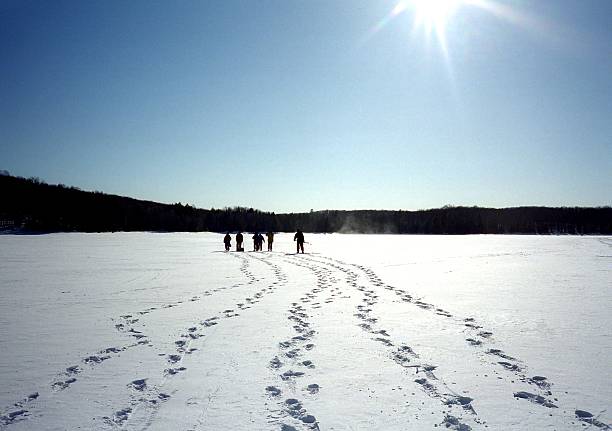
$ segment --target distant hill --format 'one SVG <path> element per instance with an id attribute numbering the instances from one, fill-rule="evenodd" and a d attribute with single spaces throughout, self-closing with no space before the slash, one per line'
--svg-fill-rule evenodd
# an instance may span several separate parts
<path id="1" fill-rule="evenodd" d="M 81 231 L 86 232 L 129 231 L 265 231 L 290 232 L 299 227 L 306 232 L 433 234 L 612 234 L 612 207 L 589 208 L 569 207 L 521 207 L 500 209 L 473 207 L 451 207 L 414 211 L 361 210 L 346 211 L 330 210 L 303 213 L 278 214 L 240 207 L 220 209 L 201 209 L 179 203 L 165 204 L 96 192 L 83 191 L 74 187 L 47 184 L 36 178 L 13 177 L 4 173 L 0 176 L 0 229 L 33 232 Z"/>

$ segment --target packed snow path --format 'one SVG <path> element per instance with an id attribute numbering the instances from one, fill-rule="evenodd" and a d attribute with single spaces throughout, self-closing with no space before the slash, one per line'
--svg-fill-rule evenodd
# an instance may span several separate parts
<path id="1" fill-rule="evenodd" d="M 192 236 L 182 234 L 163 246 L 150 249 L 140 242 L 126 244 L 122 236 L 100 235 L 98 240 L 86 239 L 100 248 L 92 252 L 69 237 L 58 242 L 61 257 L 26 256 L 27 248 L 12 254 L 3 248 L 3 293 L 5 300 L 3 329 L 1 430 L 57 429 L 196 430 L 246 429 L 251 430 L 393 430 L 446 428 L 456 430 L 503 429 L 611 429 L 608 392 L 590 394 L 587 407 L 579 403 L 581 391 L 560 384 L 509 348 L 515 343 L 507 342 L 481 319 L 488 310 L 459 314 L 418 294 L 409 282 L 391 283 L 369 265 L 337 258 L 335 253 L 291 254 L 290 238 L 280 236 L 274 252 L 215 252 L 222 242 L 216 235 Z M 3 242 L 40 244 L 40 238 L 0 237 Z M 42 266 L 36 279 L 24 272 L 23 261 Z M 39 287 L 21 296 L 12 287 L 22 287 L 26 281 Z M 69 254 L 90 256 L 96 263 L 87 267 L 84 257 L 64 263 Z M 609 253 L 609 239 L 589 238 Z M 610 371 L 599 377 L 610 385 Z"/>

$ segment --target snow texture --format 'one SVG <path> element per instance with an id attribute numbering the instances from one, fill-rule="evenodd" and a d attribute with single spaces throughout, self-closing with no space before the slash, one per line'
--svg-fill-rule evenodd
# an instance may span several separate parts
<path id="1" fill-rule="evenodd" d="M 423 430 L 437 428 L 455 430 L 610 430 L 612 418 L 612 272 L 612 241 L 611 237 L 307 235 L 306 254 L 296 255 L 292 235 L 277 234 L 273 252 L 223 252 L 222 234 L 145 233 L 31 235 L 0 235 L 0 430 L 226 430 Z"/>

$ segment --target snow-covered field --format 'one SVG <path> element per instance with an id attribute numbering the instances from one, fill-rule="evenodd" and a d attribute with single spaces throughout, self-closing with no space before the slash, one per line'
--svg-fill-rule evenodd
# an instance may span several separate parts
<path id="1" fill-rule="evenodd" d="M 295 255 L 292 235 L 278 235 L 272 252 L 223 253 L 222 234 L 115 233 L 105 234 L 0 235 L 0 429 L 23 430 L 427 430 L 437 428 L 459 430 L 552 430 L 611 429 L 612 413 L 612 237 L 307 235 L 306 255 Z"/>

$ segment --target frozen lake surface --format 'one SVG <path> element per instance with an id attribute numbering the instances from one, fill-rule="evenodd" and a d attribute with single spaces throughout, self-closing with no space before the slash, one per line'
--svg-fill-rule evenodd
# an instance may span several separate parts
<path id="1" fill-rule="evenodd" d="M 612 429 L 612 237 L 306 235 L 306 255 L 294 255 L 293 235 L 277 234 L 273 252 L 223 253 L 222 235 L 207 233 L 143 233 L 29 235 L 0 235 L 0 429 L 15 430 L 407 430 L 451 429 L 456 430 L 551 430 Z"/>

